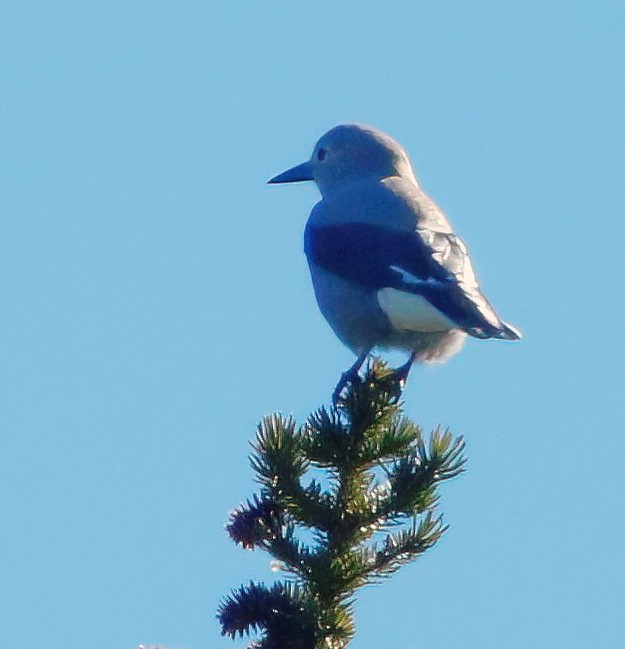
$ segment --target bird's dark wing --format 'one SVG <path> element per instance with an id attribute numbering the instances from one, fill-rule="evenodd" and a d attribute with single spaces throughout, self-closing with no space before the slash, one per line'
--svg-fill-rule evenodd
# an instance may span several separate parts
<path id="1" fill-rule="evenodd" d="M 427 230 L 410 232 L 391 230 L 370 224 L 358 223 L 319 226 L 308 223 L 305 232 L 305 252 L 310 262 L 349 281 L 375 290 L 391 288 L 421 296 L 465 331 L 477 337 L 504 337 L 504 325 L 480 291 L 464 243 L 454 235 Z"/>
<path id="2" fill-rule="evenodd" d="M 367 224 L 357 223 L 322 226 L 313 225 L 309 223 L 306 228 L 304 238 L 306 256 L 316 264 L 350 281 L 376 289 L 384 287 L 399 287 L 401 275 L 391 267 L 395 266 L 402 269 L 421 280 L 446 280 L 447 274 L 440 266 L 433 264 L 427 249 L 420 237 Z"/>

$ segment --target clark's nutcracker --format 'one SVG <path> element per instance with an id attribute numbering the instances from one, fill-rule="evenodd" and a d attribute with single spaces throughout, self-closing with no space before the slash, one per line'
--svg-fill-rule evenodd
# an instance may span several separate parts
<path id="1" fill-rule="evenodd" d="M 373 347 L 405 349 L 411 353 L 408 362 L 397 370 L 399 378 L 405 380 L 413 362 L 442 362 L 459 351 L 467 335 L 484 339 L 520 340 L 521 334 L 515 327 L 501 320 L 480 289 L 464 244 L 454 233 L 444 213 L 419 186 L 407 154 L 401 145 L 389 136 L 373 128 L 355 124 L 342 124 L 328 131 L 317 143 L 309 160 L 274 177 L 269 184 L 315 180 L 323 199 L 314 206 L 305 229 L 305 251 L 319 308 L 339 339 L 357 355 L 357 361 L 344 375 L 335 392 L 336 398 L 347 381 L 357 379 L 359 369 Z"/>

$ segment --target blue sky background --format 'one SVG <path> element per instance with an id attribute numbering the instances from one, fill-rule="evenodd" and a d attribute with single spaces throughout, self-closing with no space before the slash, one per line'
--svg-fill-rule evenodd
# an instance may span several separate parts
<path id="1" fill-rule="evenodd" d="M 303 418 L 324 401 L 352 359 L 317 312 L 300 241 L 306 216 L 318 197 L 314 186 L 266 186 L 266 179 L 308 157 L 317 138 L 336 123 L 357 120 L 383 128 L 406 146 L 423 186 L 443 207 L 471 251 L 483 287 L 500 312 L 526 333 L 522 344 L 470 341 L 463 353 L 442 367 L 415 369 L 405 393 L 408 414 L 428 428 L 440 423 L 467 437 L 468 472 L 443 489 L 442 509 L 452 527 L 438 547 L 385 583 L 358 595 L 356 649 L 384 646 L 479 649 L 622 647 L 625 588 L 624 282 L 625 192 L 625 4 L 618 2 L 314 2 L 180 2 L 10 3 L 3 8 L 0 182 L 0 390 L 0 646 L 14 648 L 135 649 L 140 642 L 180 649 L 243 646 L 220 637 L 214 613 L 221 596 L 250 578 L 272 580 L 268 556 L 235 548 L 222 529 L 229 511 L 255 490 L 246 455 L 259 418 L 275 409 Z"/>

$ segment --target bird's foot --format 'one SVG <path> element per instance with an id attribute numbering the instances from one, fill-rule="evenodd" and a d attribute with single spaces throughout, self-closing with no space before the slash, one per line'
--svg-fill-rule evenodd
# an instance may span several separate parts
<path id="1" fill-rule="evenodd" d="M 332 402 L 335 407 L 337 406 L 340 400 L 342 391 L 350 384 L 362 383 L 362 379 L 359 374 L 359 368 L 352 367 L 341 375 L 341 377 L 334 390 L 332 397 Z"/>
<path id="2" fill-rule="evenodd" d="M 416 358 L 416 352 L 413 352 L 410 356 L 407 362 L 398 368 L 393 371 L 387 376 L 384 378 L 388 381 L 394 382 L 398 382 L 401 388 L 403 389 L 411 369 L 413 365 Z"/>
<path id="3" fill-rule="evenodd" d="M 350 384 L 354 385 L 362 383 L 362 379 L 359 373 L 361 367 L 367 358 L 368 351 L 359 356 L 355 363 L 345 372 L 341 376 L 341 378 L 337 384 L 332 396 L 332 402 L 335 407 L 338 405 L 341 398 L 341 394 L 346 387 Z"/>

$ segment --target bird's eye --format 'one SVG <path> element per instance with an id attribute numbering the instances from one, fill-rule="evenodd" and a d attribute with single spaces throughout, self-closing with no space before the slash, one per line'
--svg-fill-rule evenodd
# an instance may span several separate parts
<path id="1" fill-rule="evenodd" d="M 317 158 L 319 161 L 323 161 L 325 159 L 326 155 L 326 150 L 322 148 L 320 148 L 317 153 Z"/>

